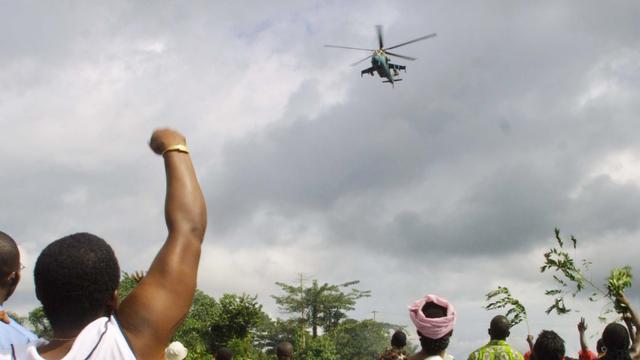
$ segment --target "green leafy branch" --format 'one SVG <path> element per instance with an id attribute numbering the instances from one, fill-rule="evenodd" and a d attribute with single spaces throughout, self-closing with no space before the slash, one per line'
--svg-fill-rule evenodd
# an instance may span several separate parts
<path id="1" fill-rule="evenodd" d="M 631 266 L 625 266 L 622 268 L 616 268 L 612 270 L 610 275 L 607 281 L 607 297 L 614 299 L 614 308 L 617 313 L 622 314 L 629 312 L 627 306 L 620 302 L 619 297 L 624 291 L 625 289 L 630 288 L 632 284 Z"/>
<path id="2" fill-rule="evenodd" d="M 527 313 L 525 308 L 520 301 L 511 295 L 510 290 L 506 287 L 498 286 L 498 289 L 488 292 L 485 296 L 488 304 L 483 307 L 487 310 L 508 309 L 505 315 L 510 322 L 510 326 L 512 327 L 518 324 L 524 320 L 527 322 L 527 327 L 529 327 Z"/>
<path id="3" fill-rule="evenodd" d="M 554 302 L 544 311 L 548 314 L 555 311 L 559 315 L 566 314 L 573 310 L 565 305 L 565 296 L 570 295 L 574 297 L 588 287 L 593 291 L 588 299 L 593 303 L 607 298 L 614 306 L 615 311 L 621 314 L 625 311 L 623 307 L 616 298 L 627 288 L 631 286 L 631 268 L 627 266 L 620 269 L 613 269 L 611 274 L 607 281 L 606 290 L 589 280 L 585 275 L 592 263 L 587 260 L 582 260 L 582 266 L 577 266 L 574 258 L 566 251 L 565 242 L 560 235 L 560 230 L 556 227 L 555 236 L 558 246 L 550 249 L 544 253 L 544 264 L 539 270 L 543 273 L 547 271 L 554 271 L 552 277 L 559 287 L 545 290 L 545 295 L 554 296 Z M 570 238 L 574 252 L 577 247 L 577 240 L 572 234 Z M 609 308 L 604 314 L 612 312 Z"/>

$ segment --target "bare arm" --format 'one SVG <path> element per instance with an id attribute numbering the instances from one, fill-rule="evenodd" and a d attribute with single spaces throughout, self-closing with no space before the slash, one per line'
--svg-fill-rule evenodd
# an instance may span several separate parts
<path id="1" fill-rule="evenodd" d="M 630 338 L 631 339 L 633 345 L 636 341 L 636 331 L 635 327 L 631 321 L 631 317 L 629 316 L 623 316 L 623 319 L 628 330 Z"/>
<path id="2" fill-rule="evenodd" d="M 640 359 L 640 331 L 637 331 L 640 325 L 640 319 L 637 312 L 635 310 L 631 305 L 629 301 L 623 293 L 618 295 L 618 299 L 627 307 L 629 316 L 629 322 L 636 328 L 635 335 L 632 340 L 632 345 L 630 349 L 631 357 L 633 359 Z M 632 331 L 630 328 L 630 333 Z"/>
<path id="3" fill-rule="evenodd" d="M 580 340 L 580 344 L 582 352 L 586 352 L 588 351 L 588 347 L 585 340 L 585 334 L 587 327 L 586 323 L 584 318 L 581 318 L 581 319 L 577 326 L 578 328 L 579 336 Z"/>
<path id="4" fill-rule="evenodd" d="M 189 310 L 196 287 L 196 280 L 202 242 L 206 227 L 206 209 L 204 199 L 189 154 L 177 151 L 169 151 L 163 155 L 166 173 L 167 185 L 165 209 L 165 216 L 168 229 L 168 237 L 139 285 L 123 302 L 118 309 L 117 318 L 129 340 L 137 357 L 142 359 L 153 358 L 162 358 L 164 349 Z M 165 129 L 155 131 L 149 144 L 155 153 L 162 154 L 167 148 L 180 144 L 186 144 L 183 136 L 174 131 Z"/>

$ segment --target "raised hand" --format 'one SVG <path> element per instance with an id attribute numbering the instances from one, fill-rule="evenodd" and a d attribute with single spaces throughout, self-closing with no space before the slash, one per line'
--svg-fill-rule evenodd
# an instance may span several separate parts
<path id="1" fill-rule="evenodd" d="M 584 333 L 587 329 L 587 325 L 583 316 L 580 321 L 577 325 L 578 330 L 580 333 Z"/>
<path id="2" fill-rule="evenodd" d="M 149 142 L 149 145 L 154 152 L 159 155 L 163 154 L 166 149 L 172 146 L 177 145 L 186 145 L 186 140 L 184 136 L 175 130 L 165 128 L 163 129 L 158 129 L 154 131 Z"/>

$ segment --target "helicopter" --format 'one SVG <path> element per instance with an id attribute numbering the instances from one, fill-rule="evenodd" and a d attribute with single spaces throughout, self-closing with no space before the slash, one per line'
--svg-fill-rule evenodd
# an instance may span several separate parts
<path id="1" fill-rule="evenodd" d="M 372 66 L 361 71 L 361 78 L 365 73 L 374 76 L 374 72 L 378 74 L 381 78 L 386 78 L 383 83 L 390 83 L 394 88 L 394 82 L 403 80 L 400 78 L 396 78 L 401 70 L 406 73 L 406 66 L 391 63 L 389 55 L 403 59 L 412 61 L 416 60 L 416 58 L 398 54 L 387 51 L 436 36 L 436 33 L 429 34 L 409 41 L 385 48 L 383 42 L 382 25 L 376 25 L 376 29 L 379 45 L 379 49 L 370 49 L 332 45 L 324 45 L 325 47 L 347 49 L 355 50 L 372 51 L 372 54 L 352 64 L 354 66 L 370 58 Z"/>

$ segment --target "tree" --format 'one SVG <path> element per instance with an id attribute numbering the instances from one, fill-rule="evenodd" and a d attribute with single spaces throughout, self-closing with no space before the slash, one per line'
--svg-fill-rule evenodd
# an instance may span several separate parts
<path id="1" fill-rule="evenodd" d="M 261 322 L 267 321 L 268 317 L 262 310 L 262 305 L 256 302 L 258 296 L 252 296 L 244 294 L 240 296 L 231 294 L 225 294 L 219 299 L 217 313 L 210 321 L 209 330 L 211 334 L 211 346 L 212 350 L 216 350 L 227 345 L 232 339 L 245 339 L 256 330 Z"/>
<path id="2" fill-rule="evenodd" d="M 306 345 L 303 349 L 295 350 L 295 358 L 303 360 L 333 360 L 344 359 L 339 357 L 336 350 L 335 344 L 329 336 L 319 336 L 321 337 L 312 338 L 308 340 Z"/>
<path id="3" fill-rule="evenodd" d="M 359 321 L 352 319 L 347 319 L 342 322 L 334 329 L 330 335 L 334 340 L 337 354 L 340 359 L 361 360 L 365 360 L 376 359 L 384 351 L 388 344 L 389 340 L 389 330 L 395 326 L 378 322 L 369 319 L 367 320 Z"/>
<path id="4" fill-rule="evenodd" d="M 53 337 L 53 332 L 50 324 L 46 316 L 42 307 L 40 306 L 28 313 L 28 321 L 32 326 L 36 335 L 41 338 L 50 339 Z"/>
<path id="5" fill-rule="evenodd" d="M 285 294 L 280 296 L 272 296 L 283 312 L 295 315 L 294 316 L 304 328 L 311 327 L 314 339 L 318 336 L 318 328 L 320 327 L 327 333 L 337 326 L 339 322 L 347 317 L 346 312 L 353 310 L 357 299 L 370 296 L 370 291 L 364 291 L 357 289 L 351 287 L 359 283 L 359 281 L 352 281 L 336 285 L 331 285 L 327 283 L 319 285 L 317 280 L 313 280 L 312 285 L 305 288 L 301 282 L 299 286 L 276 282 Z M 350 288 L 350 292 L 343 292 L 343 288 Z"/>
<path id="6" fill-rule="evenodd" d="M 292 344 L 295 350 L 302 347 L 303 343 L 302 339 L 303 335 L 298 322 L 295 320 L 290 319 L 286 320 L 278 319 L 272 322 L 269 318 L 268 321 L 264 321 L 259 324 L 254 335 L 254 342 L 255 346 L 269 354 L 275 354 L 275 349 L 281 342 L 286 341 Z"/>

